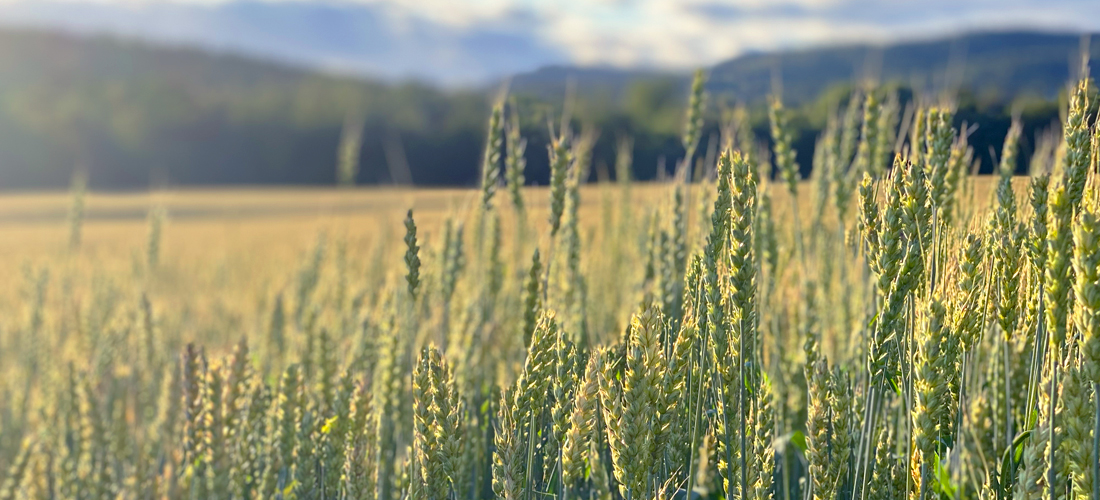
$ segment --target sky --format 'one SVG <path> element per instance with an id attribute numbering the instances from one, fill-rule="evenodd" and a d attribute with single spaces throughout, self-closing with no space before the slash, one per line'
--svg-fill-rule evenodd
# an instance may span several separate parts
<path id="1" fill-rule="evenodd" d="M 1100 30 L 1100 0 L 385 0 L 0 0 L 0 24 L 57 28 L 86 33 L 106 33 L 245 53 L 333 70 L 393 79 L 413 78 L 444 85 L 474 85 L 552 63 L 682 71 L 715 63 L 748 52 L 855 42 L 886 43 L 899 40 L 931 38 L 972 30 L 1025 29 L 1090 32 Z"/>

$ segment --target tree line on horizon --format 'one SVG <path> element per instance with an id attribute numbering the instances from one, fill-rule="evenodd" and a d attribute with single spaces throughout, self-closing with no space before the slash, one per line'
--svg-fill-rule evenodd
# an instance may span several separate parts
<path id="1" fill-rule="evenodd" d="M 346 163 L 348 130 L 355 130 L 358 139 L 354 183 L 359 185 L 476 186 L 485 135 L 483 118 L 499 95 L 497 91 L 466 90 L 444 91 L 419 83 L 385 84 L 298 71 L 235 56 L 216 55 L 100 39 L 72 39 L 39 33 L 0 33 L 0 181 L 1 190 L 59 189 L 68 186 L 75 170 L 84 173 L 92 190 L 119 190 L 212 185 L 336 185 L 341 161 Z M 548 123 L 559 123 L 567 112 L 574 128 L 594 134 L 591 180 L 613 175 L 616 147 L 624 136 L 633 140 L 634 176 L 638 181 L 659 178 L 673 170 L 675 159 L 684 156 L 679 138 L 686 87 L 683 79 L 650 75 L 634 79 L 615 95 L 579 90 L 569 104 L 536 92 L 518 91 L 508 102 L 518 110 L 520 131 L 527 143 L 528 184 L 547 185 L 550 169 L 546 148 L 550 140 Z M 999 151 L 1014 115 L 1020 115 L 1023 126 L 1021 148 L 1033 148 L 1036 137 L 1057 122 L 1066 97 L 1052 99 L 1026 95 L 992 97 L 961 87 L 956 93 L 955 127 L 967 126 L 983 172 L 991 172 L 996 161 L 989 151 Z M 833 110 L 845 105 L 853 87 L 850 82 L 835 85 L 790 110 L 793 144 L 800 165 L 810 166 L 816 140 Z M 739 101 L 719 93 L 704 112 L 701 152 L 717 148 L 718 130 L 734 110 L 744 111 L 763 152 L 770 149 L 766 103 Z M 903 108 L 920 101 L 908 84 L 886 85 Z"/>

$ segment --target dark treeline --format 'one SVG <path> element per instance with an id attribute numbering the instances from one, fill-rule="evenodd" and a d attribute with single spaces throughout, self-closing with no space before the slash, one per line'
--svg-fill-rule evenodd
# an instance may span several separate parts
<path id="1" fill-rule="evenodd" d="M 0 30 L 0 190 L 51 189 L 67 186 L 75 169 L 85 170 L 92 189 L 124 190 L 166 186 L 227 185 L 333 185 L 336 181 L 337 148 L 348 118 L 364 124 L 357 184 L 386 184 L 409 180 L 423 186 L 476 186 L 488 114 L 496 92 L 442 91 L 415 83 L 386 85 L 355 79 L 319 75 L 244 58 L 177 49 L 157 48 L 105 38 L 78 38 L 41 32 Z M 593 151 L 593 178 L 614 170 L 616 144 L 623 135 L 633 138 L 634 176 L 641 180 L 657 178 L 660 165 L 670 172 L 683 155 L 679 137 L 687 90 L 684 78 L 649 75 L 636 78 L 612 97 L 580 91 L 571 106 L 574 130 L 591 130 L 599 135 Z M 1021 115 L 1025 126 L 1021 172 L 1037 134 L 1055 124 L 1063 98 L 1018 96 L 990 98 L 985 90 L 965 88 L 955 93 L 956 123 L 976 126 L 969 140 L 987 173 L 993 166 L 989 151 L 999 151 L 1013 114 Z M 542 94 L 521 92 L 513 98 L 527 142 L 528 183 L 547 184 L 549 124 L 561 120 L 562 102 Z M 842 105 L 852 88 L 842 82 L 793 108 L 798 160 L 807 175 L 815 141 L 830 111 Z M 720 116 L 733 100 L 717 86 L 709 99 L 702 151 L 709 140 L 717 140 Z M 756 136 L 766 147 L 768 124 L 763 101 L 745 103 Z M 892 86 L 906 105 L 913 97 L 906 87 Z"/>

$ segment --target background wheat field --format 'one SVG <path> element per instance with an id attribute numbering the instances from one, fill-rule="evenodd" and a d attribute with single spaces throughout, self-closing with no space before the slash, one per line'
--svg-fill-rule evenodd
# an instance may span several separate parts
<path id="1" fill-rule="evenodd" d="M 43 270 L 48 281 L 65 284 L 76 295 L 63 297 L 56 293 L 46 293 L 47 301 L 81 301 L 100 283 L 108 283 L 122 296 L 146 293 L 157 307 L 193 310 L 192 321 L 213 332 L 223 320 L 242 325 L 263 326 L 275 295 L 292 291 L 298 269 L 307 264 L 319 244 L 324 246 L 325 275 L 335 272 L 330 259 L 340 253 L 351 267 L 350 281 L 363 288 L 388 276 L 401 262 L 404 212 L 413 208 L 421 236 L 429 242 L 440 238 L 447 220 L 464 222 L 479 194 L 478 190 L 374 188 L 346 189 L 259 188 L 250 189 L 184 190 L 130 193 L 88 193 L 79 250 L 69 248 L 72 195 L 66 191 L 0 195 L 0 230 L 6 236 L 0 243 L 0 280 L 14 285 L 1 290 L 0 299 L 14 324 L 6 329 L 17 329 L 25 314 L 26 300 Z M 581 187 L 580 225 L 586 237 L 585 252 L 594 252 L 613 238 L 623 206 L 649 207 L 633 225 L 643 223 L 646 212 L 670 201 L 671 186 L 660 183 L 618 184 L 606 181 Z M 525 187 L 524 198 L 530 200 L 528 218 L 537 231 L 544 232 L 548 216 L 549 191 L 545 188 Z M 161 256 L 154 271 L 149 269 L 150 214 L 164 213 L 164 225 L 159 242 Z M 975 179 L 975 198 L 987 200 L 994 179 L 985 175 Z M 791 204 L 787 192 L 775 192 L 777 217 L 788 218 Z M 645 234 L 619 244 L 627 252 L 646 252 Z M 235 339 L 214 337 L 203 339 L 208 348 L 228 348 Z M 692 231 L 698 231 L 700 209 L 688 212 Z M 802 204 L 800 221 L 811 224 L 811 205 Z M 701 203 L 705 194 L 695 185 L 688 195 Z M 515 241 L 503 240 L 504 252 L 515 255 Z M 811 196 L 812 186 L 804 182 L 799 187 L 801 197 Z M 644 276 L 625 268 L 626 278 L 641 282 Z M 503 224 L 511 227 L 516 223 L 511 214 L 503 214 Z M 1016 179 L 1016 190 L 1023 190 L 1023 179 Z M 525 260 L 534 247 L 521 249 Z M 615 281 L 611 277 L 600 275 L 598 281 Z M 645 232 L 645 227 L 633 227 L 631 232 Z"/>
<path id="2" fill-rule="evenodd" d="M 175 309 L 182 305 L 203 313 L 194 319 L 207 324 L 228 319 L 208 317 L 218 311 L 250 324 L 261 324 L 275 294 L 292 292 L 299 268 L 309 264 L 315 250 L 321 244 L 326 287 L 335 255 L 343 255 L 349 268 L 347 279 L 353 287 L 366 289 L 386 279 L 401 266 L 405 211 L 413 208 L 421 236 L 428 244 L 425 252 L 435 252 L 447 220 L 462 224 L 479 197 L 478 190 L 377 188 L 349 189 L 256 189 L 186 190 L 149 193 L 87 194 L 80 248 L 75 251 L 69 247 L 72 195 L 66 192 L 0 195 L 0 225 L 5 235 L 0 251 L 6 264 L 0 272 L 6 282 L 20 285 L 4 288 L 2 301 L 13 311 L 20 311 L 36 274 L 45 269 L 52 283 L 61 280 L 87 294 L 98 280 L 110 281 L 120 294 L 149 293 L 151 301 Z M 595 240 L 607 230 L 604 211 L 621 207 L 622 186 L 595 184 L 582 188 L 581 216 L 586 234 Z M 524 188 L 524 197 L 530 200 L 529 217 L 540 232 L 546 227 L 548 196 L 546 188 Z M 628 196 L 640 204 L 663 203 L 668 191 L 664 187 L 647 183 L 630 186 Z M 164 224 L 159 243 L 161 256 L 155 270 L 149 270 L 150 214 L 164 213 Z M 501 244 L 511 256 L 515 245 L 510 239 Z M 506 213 L 502 224 L 512 227 L 515 219 Z M 55 293 L 48 293 L 47 301 L 63 300 Z M 533 246 L 521 250 L 528 261 Z M 637 247 L 637 240 L 624 242 L 624 247 Z M 226 338 L 220 347 L 231 345 L 232 338 Z"/>

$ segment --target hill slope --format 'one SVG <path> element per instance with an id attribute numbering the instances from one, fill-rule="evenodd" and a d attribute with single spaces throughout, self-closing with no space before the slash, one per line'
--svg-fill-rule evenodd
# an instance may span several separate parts
<path id="1" fill-rule="evenodd" d="M 747 54 L 716 65 L 709 69 L 708 91 L 713 94 L 749 102 L 759 102 L 772 92 L 777 77 L 782 86 L 783 98 L 790 104 L 802 104 L 813 100 L 830 87 L 859 78 L 871 77 L 881 82 L 899 82 L 919 90 L 939 91 L 949 84 L 975 90 L 989 100 L 1008 100 L 1023 94 L 1046 98 L 1054 97 L 1070 78 L 1070 68 L 1077 64 L 1081 41 L 1080 34 L 1021 32 L 991 32 L 967 34 L 948 39 L 899 43 L 885 46 L 853 45 L 771 53 Z M 609 95 L 622 95 L 628 86 L 642 78 L 652 77 L 653 73 L 613 69 L 557 66 L 515 76 L 512 80 L 512 89 L 548 97 L 564 96 L 566 78 L 574 77 L 579 92 L 594 92 Z M 691 75 L 666 74 L 685 88 Z M 1100 39 L 1093 37 L 1091 47 L 1092 61 L 1100 54 Z"/>
<path id="2" fill-rule="evenodd" d="M 344 120 L 354 115 L 366 122 L 361 183 L 387 182 L 390 177 L 382 139 L 399 141 L 408 152 L 408 163 L 424 167 L 413 172 L 415 181 L 449 184 L 476 177 L 479 148 L 476 140 L 486 116 L 485 99 L 480 92 L 443 92 L 417 84 L 389 85 L 358 79 L 334 77 L 253 59 L 182 48 L 167 48 L 103 37 L 88 38 L 29 30 L 0 30 L 0 189 L 65 187 L 75 167 L 87 169 L 93 188 L 137 188 L 164 181 L 179 184 L 326 184 L 334 182 L 336 148 Z M 440 156 L 470 167 L 468 172 L 439 163 Z"/>
<path id="3" fill-rule="evenodd" d="M 415 15 L 415 10 L 381 2 L 232 0 L 211 2 L 142 1 L 0 0 L 0 25 L 59 30 L 76 33 L 95 34 L 110 33 L 160 44 L 178 43 L 211 49 L 225 49 L 311 68 L 320 68 L 396 82 L 411 77 L 453 86 L 478 86 L 515 70 L 568 60 L 562 50 L 549 46 L 533 33 L 539 21 L 519 15 L 474 21 L 465 26 L 454 26 Z"/>

